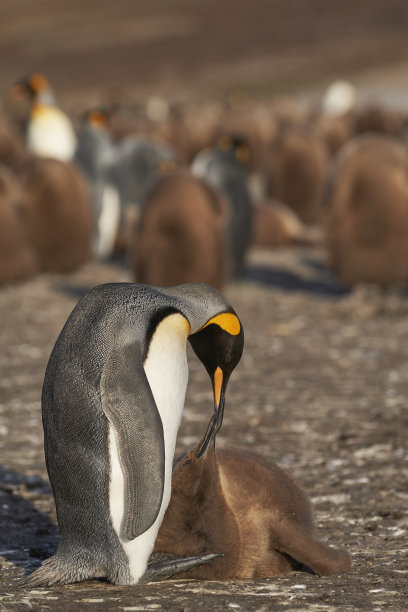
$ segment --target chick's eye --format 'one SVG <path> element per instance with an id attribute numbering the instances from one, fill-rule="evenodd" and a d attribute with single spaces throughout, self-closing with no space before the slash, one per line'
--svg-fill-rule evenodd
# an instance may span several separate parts
<path id="1" fill-rule="evenodd" d="M 182 465 L 184 467 L 190 464 L 191 463 L 191 459 L 188 459 L 184 461 Z"/>

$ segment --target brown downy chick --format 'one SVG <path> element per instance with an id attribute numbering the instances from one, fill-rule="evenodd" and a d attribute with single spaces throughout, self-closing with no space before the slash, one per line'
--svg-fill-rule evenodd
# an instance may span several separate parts
<path id="1" fill-rule="evenodd" d="M 295 211 L 279 201 L 273 200 L 263 203 L 255 208 L 254 213 L 253 245 L 261 247 L 277 247 L 291 245 L 295 245 L 314 246 L 319 244 L 322 240 L 320 228 L 316 226 L 304 224 L 296 214 Z"/>
<path id="2" fill-rule="evenodd" d="M 21 200 L 22 196 L 20 187 L 16 178 L 8 168 L 0 164 L 0 284 L 30 278 L 38 271 L 38 263 L 34 250 L 28 242 L 26 232 L 21 214 Z"/>
<path id="3" fill-rule="evenodd" d="M 325 197 L 324 231 L 327 262 L 340 279 L 343 284 L 350 286 L 360 282 L 375 283 L 384 288 L 408 282 L 408 158 L 406 148 L 396 140 L 386 136 L 368 135 L 355 138 L 339 152 L 327 181 Z"/>
<path id="4" fill-rule="evenodd" d="M 69 272 L 86 262 L 89 258 L 92 229 L 91 202 L 85 178 L 75 166 L 55 159 L 32 157 L 24 166 L 20 173 L 22 196 L 21 211 L 29 242 L 36 255 L 40 271 L 49 272 Z"/>
<path id="5" fill-rule="evenodd" d="M 218 552 L 224 555 L 211 564 L 188 571 L 184 575 L 189 578 L 206 579 L 247 579 L 266 578 L 306 566 L 316 574 L 325 575 L 346 572 L 351 568 L 351 561 L 347 551 L 334 549 L 314 538 L 311 507 L 306 495 L 282 469 L 267 459 L 248 451 L 231 449 L 215 450 L 215 436 L 221 425 L 223 404 L 212 418 L 206 434 L 194 450 L 189 451 L 175 467 L 172 480 L 172 496 L 156 541 L 155 550 L 181 555 L 201 554 L 207 552 Z"/>
<path id="6" fill-rule="evenodd" d="M 225 214 L 224 202 L 210 186 L 186 171 L 175 171 L 157 177 L 142 204 L 142 211 L 130 245 L 130 260 L 135 280 L 140 283 L 167 286 L 196 281 L 208 284 L 220 290 L 224 284 L 226 273 L 226 252 L 223 233 L 223 221 Z"/>

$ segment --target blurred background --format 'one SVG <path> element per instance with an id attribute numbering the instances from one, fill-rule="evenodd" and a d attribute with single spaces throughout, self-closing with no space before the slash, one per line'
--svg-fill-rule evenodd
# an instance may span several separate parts
<path id="1" fill-rule="evenodd" d="M 266 96 L 320 90 L 338 78 L 354 79 L 357 84 L 379 79 L 377 91 L 391 88 L 390 71 L 400 87 L 404 84 L 408 55 L 407 25 L 408 9 L 404 0 L 290 0 L 255 0 L 251 2 L 220 0 L 148 0 L 118 0 L 114 3 L 106 0 L 73 0 L 67 3 L 62 0 L 3 0 L 0 27 L 0 75 L 2 87 L 7 87 L 23 74 L 42 71 L 54 85 L 61 104 L 76 102 L 94 104 L 107 92 L 118 90 L 142 101 L 155 92 L 174 100 L 225 94 L 231 88 L 244 88 L 254 94 Z"/>
<path id="2" fill-rule="evenodd" d="M 89 252 L 101 259 L 121 254 L 132 267 L 134 279 L 163 285 L 193 278 L 221 287 L 227 279 L 243 276 L 249 246 L 275 247 L 289 244 L 325 245 L 325 262 L 347 286 L 361 280 L 385 285 L 406 280 L 408 269 L 388 278 L 388 272 L 376 274 L 362 261 L 366 255 L 357 255 L 357 260 L 341 263 L 342 251 L 355 241 L 357 230 L 340 235 L 339 219 L 348 219 L 346 210 L 354 208 L 351 201 L 336 202 L 337 187 L 345 177 L 353 190 L 355 160 L 338 169 L 334 161 L 340 149 L 365 133 L 394 138 L 405 149 L 408 107 L 406 72 L 408 67 L 408 8 L 403 0 L 254 0 L 252 3 L 174 0 L 172 1 L 4 1 L 0 26 L 0 163 L 13 171 L 13 177 L 2 177 L 10 199 L 21 199 L 18 224 L 23 224 L 35 251 L 48 235 L 60 232 L 43 206 L 45 201 L 56 201 L 55 210 L 72 210 L 62 185 L 75 180 L 84 200 L 88 188 L 91 219 L 86 220 L 85 204 L 73 224 L 91 225 L 91 237 L 84 230 L 79 251 L 92 241 Z M 173 232 L 175 210 L 165 222 L 165 232 L 150 220 L 156 207 L 170 211 L 168 204 L 146 203 L 147 193 L 158 177 L 176 169 L 189 171 L 214 189 L 218 211 L 209 223 L 214 226 L 205 237 L 190 240 L 222 242 L 218 263 L 211 264 L 223 270 L 219 278 L 198 271 L 179 278 L 164 270 L 163 275 L 146 273 L 145 260 L 152 262 L 152 235 Z M 76 263 L 48 266 L 40 261 L 30 268 L 40 270 L 66 271 L 85 259 L 79 255 Z M 54 158 L 74 164 L 74 171 L 47 163 L 37 158 Z M 364 177 L 366 194 L 383 190 Z M 353 226 L 367 230 L 367 218 L 353 218 Z M 10 196 L 10 179 L 21 195 Z M 215 236 L 217 224 L 224 227 L 224 237 Z M 184 179 L 178 179 L 177 189 L 185 194 Z M 386 182 L 395 184 L 386 168 Z M 373 204 L 368 218 L 378 215 Z M 191 224 L 179 231 L 191 234 Z M 389 266 L 393 267 L 396 255 L 390 257 Z M 365 269 L 355 274 L 355 266 Z M 80 184 L 85 176 L 87 187 Z"/>

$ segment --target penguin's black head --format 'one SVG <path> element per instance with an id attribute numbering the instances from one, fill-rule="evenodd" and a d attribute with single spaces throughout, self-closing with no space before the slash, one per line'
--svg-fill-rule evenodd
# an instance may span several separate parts
<path id="1" fill-rule="evenodd" d="M 49 89 L 49 85 L 48 81 L 45 76 L 40 73 L 34 73 L 30 75 L 23 78 L 19 81 L 13 86 L 13 95 L 17 98 L 21 98 L 25 96 L 32 98 L 36 97 L 38 95 L 42 92 Z"/>
<path id="2" fill-rule="evenodd" d="M 97 107 L 86 110 L 83 114 L 82 117 L 82 122 L 86 125 L 91 126 L 94 130 L 107 129 L 109 120 L 109 112 L 106 108 L 102 107 Z"/>
<path id="3" fill-rule="evenodd" d="M 239 362 L 243 351 L 244 335 L 242 326 L 236 314 L 232 311 L 221 313 L 212 318 L 196 332 L 188 337 L 195 353 L 205 367 L 211 379 L 214 393 L 214 402 L 215 422 L 212 427 L 213 433 L 217 433 L 222 423 L 226 387 L 231 374 Z M 204 447 L 202 452 L 206 452 Z"/>
<path id="4" fill-rule="evenodd" d="M 251 157 L 251 152 L 249 144 L 245 139 L 238 135 L 230 134 L 224 134 L 218 139 L 217 146 L 220 150 L 232 152 L 237 160 L 244 165 L 250 161 Z"/>
<path id="5" fill-rule="evenodd" d="M 217 375 L 217 369 L 222 371 L 223 380 L 225 387 L 232 372 L 238 363 L 242 355 L 244 339 L 243 327 L 234 311 L 221 313 L 213 317 L 195 333 L 188 337 L 194 351 L 205 367 L 213 383 Z"/>

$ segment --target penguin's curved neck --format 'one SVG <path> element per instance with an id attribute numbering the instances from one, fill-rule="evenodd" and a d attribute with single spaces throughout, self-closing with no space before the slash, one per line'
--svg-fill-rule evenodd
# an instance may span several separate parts
<path id="1" fill-rule="evenodd" d="M 53 92 L 50 88 L 46 88 L 37 92 L 32 102 L 32 107 L 34 108 L 44 106 L 56 106 L 56 100 L 55 96 Z"/>

